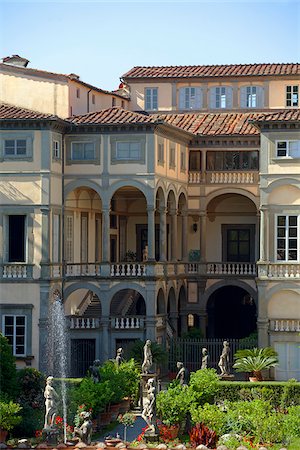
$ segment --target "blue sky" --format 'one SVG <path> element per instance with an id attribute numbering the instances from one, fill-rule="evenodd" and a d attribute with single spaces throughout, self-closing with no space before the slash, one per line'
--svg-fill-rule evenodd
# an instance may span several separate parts
<path id="1" fill-rule="evenodd" d="M 119 77 L 133 66 L 172 65 L 225 64 L 264 62 L 300 62 L 300 0 L 266 1 L 253 0 L 250 2 L 242 0 L 236 2 L 226 1 L 154 1 L 144 0 L 128 2 L 124 0 L 105 2 L 100 0 L 88 1 L 26 1 L 0 0 L 0 58 L 13 54 L 18 54 L 30 60 L 30 67 L 62 73 L 77 73 L 85 81 L 105 89 L 115 89 L 119 83 Z"/>

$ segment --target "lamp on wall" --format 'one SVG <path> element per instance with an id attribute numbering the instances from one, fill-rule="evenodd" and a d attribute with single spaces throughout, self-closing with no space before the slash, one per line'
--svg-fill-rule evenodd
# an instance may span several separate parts
<path id="1" fill-rule="evenodd" d="M 192 226 L 194 232 L 196 233 L 197 231 L 197 227 L 198 229 L 197 223 L 194 223 Z"/>

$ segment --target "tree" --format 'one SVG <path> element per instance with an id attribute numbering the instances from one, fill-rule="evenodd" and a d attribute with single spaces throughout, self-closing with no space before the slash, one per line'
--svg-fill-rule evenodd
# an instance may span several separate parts
<path id="1" fill-rule="evenodd" d="M 16 368 L 15 359 L 12 353 L 12 349 L 7 338 L 0 333 L 0 394 L 1 398 L 10 400 L 14 400 L 17 392 L 16 373 Z"/>

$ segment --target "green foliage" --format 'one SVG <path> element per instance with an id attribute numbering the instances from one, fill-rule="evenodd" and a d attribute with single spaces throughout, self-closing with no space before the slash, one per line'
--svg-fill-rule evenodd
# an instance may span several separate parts
<path id="1" fill-rule="evenodd" d="M 143 351 L 145 343 L 141 340 L 137 339 L 132 345 L 128 346 L 128 351 L 130 358 L 132 358 L 136 361 L 141 365 L 143 361 L 144 355 L 144 351 Z M 167 361 L 168 357 L 168 353 L 167 352 L 161 345 L 156 343 L 157 342 L 152 342 L 151 345 L 151 349 L 153 361 L 153 363 L 157 364 L 161 364 Z"/>
<path id="2" fill-rule="evenodd" d="M 262 380 L 261 371 L 274 367 L 278 364 L 278 356 L 276 352 L 270 347 L 269 347 L 258 349 L 258 348 L 238 350 L 235 354 L 235 362 L 233 366 L 237 372 L 250 372 L 254 374 L 260 380 Z"/>
<path id="3" fill-rule="evenodd" d="M 83 379 L 78 388 L 71 390 L 72 401 L 70 406 L 71 410 L 75 412 L 79 405 L 85 404 L 88 409 L 92 409 L 92 413 L 94 417 L 101 412 L 110 404 L 113 394 L 108 380 L 100 383 L 94 383 L 91 378 L 88 377 Z"/>
<path id="4" fill-rule="evenodd" d="M 192 373 L 190 379 L 189 388 L 193 393 L 195 401 L 198 405 L 202 405 L 206 403 L 212 403 L 219 390 L 219 377 L 214 369 L 203 369 L 196 372 Z"/>
<path id="5" fill-rule="evenodd" d="M 187 417 L 190 406 L 193 401 L 192 393 L 187 387 L 179 385 L 178 382 L 172 382 L 166 391 L 162 391 L 157 395 L 156 404 L 156 410 L 158 418 L 166 425 L 170 426 L 184 423 Z"/>
<path id="6" fill-rule="evenodd" d="M 290 440 L 294 437 L 300 437 L 300 406 L 292 406 L 287 409 L 287 414 L 284 415 L 284 427 L 285 433 L 288 438 L 288 440 Z"/>
<path id="7" fill-rule="evenodd" d="M 195 339 L 199 339 L 203 338 L 203 334 L 200 328 L 192 327 L 187 332 L 182 335 L 182 338 Z"/>
<path id="8" fill-rule="evenodd" d="M 203 445 L 204 445 L 208 448 L 214 448 L 216 447 L 217 439 L 216 433 L 212 430 L 211 430 L 206 426 L 202 423 L 197 423 L 191 430 L 189 434 L 191 446 L 195 448 L 202 444 Z"/>
<path id="9" fill-rule="evenodd" d="M 191 418 L 193 423 L 202 423 L 208 427 L 216 432 L 217 436 L 221 436 L 223 434 L 227 431 L 227 419 L 226 415 L 221 408 L 214 404 L 209 404 L 207 403 L 201 406 L 192 405 L 191 410 Z"/>
<path id="10" fill-rule="evenodd" d="M 15 428 L 14 434 L 17 436 L 34 436 L 37 429 L 41 429 L 43 425 L 44 413 L 44 398 L 43 393 L 45 385 L 45 375 L 33 368 L 25 368 L 17 371 L 17 378 L 19 390 L 17 398 L 18 403 L 22 406 L 22 420 L 19 425 Z"/>
<path id="11" fill-rule="evenodd" d="M 5 399 L 14 400 L 16 395 L 17 390 L 16 375 L 16 370 L 15 359 L 12 353 L 11 347 L 7 338 L 0 333 L 0 396 L 3 400 Z"/>
<path id="12" fill-rule="evenodd" d="M 7 403 L 3 402 L 0 402 L 0 429 L 9 431 L 13 429 L 22 420 L 21 415 L 18 415 L 22 409 L 20 405 L 11 401 Z"/>
<path id="13" fill-rule="evenodd" d="M 288 380 L 286 384 L 284 385 L 283 392 L 282 392 L 280 405 L 282 408 L 286 408 L 290 406 L 296 405 L 300 405 L 300 383 L 299 383 L 294 379 L 290 379 L 292 380 Z"/>

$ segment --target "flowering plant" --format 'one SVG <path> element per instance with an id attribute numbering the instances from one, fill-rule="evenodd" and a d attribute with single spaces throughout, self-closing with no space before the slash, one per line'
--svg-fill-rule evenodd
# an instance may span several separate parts
<path id="1" fill-rule="evenodd" d="M 60 434 L 63 434 L 64 432 L 64 421 L 63 417 L 57 416 L 56 416 L 55 420 L 55 424 Z M 69 425 L 66 422 L 66 434 L 68 438 L 72 437 L 73 431 L 74 431 L 74 427 Z"/>
<path id="2" fill-rule="evenodd" d="M 136 417 L 134 414 L 130 413 L 126 413 L 123 415 L 119 415 L 118 418 L 118 422 L 122 424 L 126 427 L 131 426 L 135 423 Z"/>
<path id="3" fill-rule="evenodd" d="M 84 420 L 84 416 L 83 418 L 85 412 L 90 412 L 92 415 L 92 408 L 88 408 L 85 404 L 81 404 L 83 405 L 78 406 L 76 414 L 74 418 L 74 423 L 76 427 L 80 427 L 82 424 Z"/>
<path id="4" fill-rule="evenodd" d="M 165 442 L 173 441 L 177 436 L 178 434 L 179 429 L 179 425 L 166 425 L 158 421 L 157 424 L 159 432 L 160 438 Z"/>
<path id="5" fill-rule="evenodd" d="M 139 443 L 143 442 L 144 437 L 145 433 L 149 427 L 148 428 L 148 424 L 146 427 L 142 428 L 142 432 L 137 436 L 137 440 Z"/>

